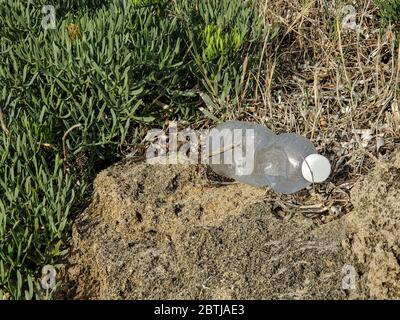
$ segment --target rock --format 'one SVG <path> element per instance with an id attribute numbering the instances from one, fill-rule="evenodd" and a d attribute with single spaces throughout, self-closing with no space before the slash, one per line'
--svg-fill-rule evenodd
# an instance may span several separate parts
<path id="1" fill-rule="evenodd" d="M 361 273 L 360 281 L 363 291 L 368 292 L 368 298 L 381 299 L 400 299 L 400 195 L 400 152 L 397 152 L 390 161 L 379 163 L 373 173 L 358 183 L 352 191 L 351 195 L 354 209 L 346 218 L 349 240 L 352 247 L 352 252 L 357 261 L 357 268 Z"/>
<path id="2" fill-rule="evenodd" d="M 297 213 L 290 219 L 282 219 L 273 214 L 271 206 L 274 193 L 242 184 L 213 182 L 209 172 L 204 166 L 186 165 L 152 165 L 127 161 L 113 166 L 100 173 L 95 181 L 94 201 L 75 222 L 71 252 L 68 261 L 66 276 L 68 298 L 83 299 L 336 299 L 359 298 L 399 298 L 399 210 L 396 206 L 396 191 L 400 190 L 399 180 L 399 153 L 395 162 L 389 162 L 377 168 L 375 172 L 357 185 L 352 194 L 355 210 L 347 216 L 321 225 Z M 349 274 L 355 282 L 355 290 L 343 285 L 349 265 L 359 275 Z"/>

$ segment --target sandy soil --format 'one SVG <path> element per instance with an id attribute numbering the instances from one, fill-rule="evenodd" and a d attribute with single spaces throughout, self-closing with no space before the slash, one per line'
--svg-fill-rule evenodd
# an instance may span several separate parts
<path id="1" fill-rule="evenodd" d="M 103 171 L 96 177 L 94 200 L 90 206 L 77 220 L 74 227 L 72 247 L 65 276 L 68 286 L 63 289 L 67 298 L 86 299 L 320 299 L 400 299 L 400 210 L 398 194 L 400 190 L 400 151 L 387 161 L 379 163 L 371 174 L 356 184 L 351 193 L 351 199 L 354 209 L 346 215 L 322 224 L 298 212 L 287 215 L 276 214 L 275 207 L 276 194 L 267 189 L 258 189 L 242 184 L 218 181 L 207 168 L 200 166 L 163 166 L 125 161 Z"/>

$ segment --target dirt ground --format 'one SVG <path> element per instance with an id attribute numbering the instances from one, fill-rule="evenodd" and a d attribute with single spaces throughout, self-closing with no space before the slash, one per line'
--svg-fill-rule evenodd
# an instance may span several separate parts
<path id="1" fill-rule="evenodd" d="M 389 160 L 380 162 L 372 173 L 357 183 L 351 192 L 352 211 L 342 216 L 329 216 L 331 211 L 320 214 L 328 215 L 326 220 L 315 219 L 295 209 L 289 214 L 282 214 L 277 208 L 277 195 L 269 190 L 236 183 L 219 181 L 206 167 L 190 165 L 152 165 L 127 161 L 115 165 L 101 172 L 95 180 L 94 201 L 77 220 L 74 227 L 72 246 L 66 271 L 65 297 L 77 299 L 400 299 L 400 208 L 398 204 L 400 187 L 400 152 L 396 152 Z"/>

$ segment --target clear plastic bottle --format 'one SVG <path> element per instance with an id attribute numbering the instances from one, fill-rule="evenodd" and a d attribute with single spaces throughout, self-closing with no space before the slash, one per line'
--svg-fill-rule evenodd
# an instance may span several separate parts
<path id="1" fill-rule="evenodd" d="M 206 142 L 210 156 L 209 164 L 215 173 L 258 187 L 269 186 L 278 192 L 289 194 L 296 192 L 307 187 L 313 182 L 317 183 L 325 180 L 330 175 L 330 165 L 328 159 L 319 154 L 311 142 L 306 138 L 296 134 L 288 133 L 277 135 L 263 126 L 253 123 L 237 121 L 228 121 L 217 126 L 209 135 Z M 220 141 L 219 145 L 214 141 Z"/>

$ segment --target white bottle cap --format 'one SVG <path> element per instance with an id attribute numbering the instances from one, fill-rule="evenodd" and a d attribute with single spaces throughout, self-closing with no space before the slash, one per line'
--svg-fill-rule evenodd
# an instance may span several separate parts
<path id="1" fill-rule="evenodd" d="M 325 181 L 329 176 L 331 172 L 331 166 L 329 160 L 325 157 L 319 154 L 312 154 L 307 156 L 303 162 L 301 168 L 302 174 L 305 180 L 315 183 L 319 183 Z"/>

